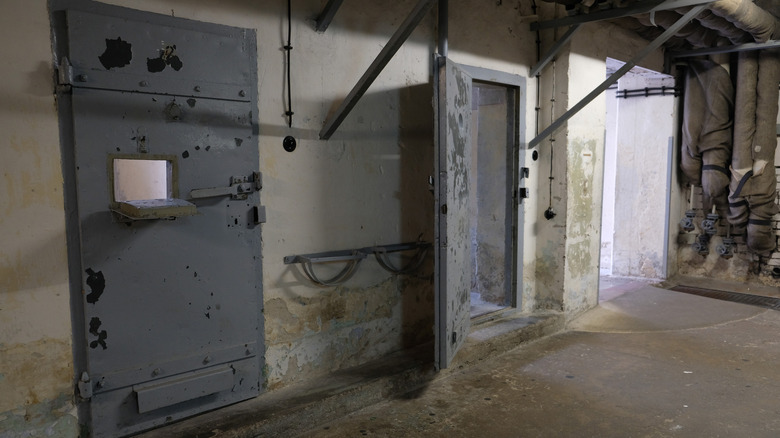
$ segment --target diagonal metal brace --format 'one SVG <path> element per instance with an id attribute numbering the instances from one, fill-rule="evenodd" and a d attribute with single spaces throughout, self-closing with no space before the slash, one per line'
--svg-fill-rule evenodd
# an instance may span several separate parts
<path id="1" fill-rule="evenodd" d="M 528 148 L 532 148 L 539 144 L 543 139 L 551 135 L 567 121 L 576 114 L 633 68 L 646 57 L 651 53 L 659 48 L 691 20 L 704 10 L 707 6 L 706 4 L 695 6 L 629 61 L 594 90 L 556 120 L 541 133 L 528 143 Z"/>
<path id="2" fill-rule="evenodd" d="M 343 2 L 343 0 L 329 0 L 322 12 L 317 18 L 316 21 L 315 30 L 318 32 L 325 32 L 329 26 L 339 8 Z"/>
<path id="3" fill-rule="evenodd" d="M 432 7 L 436 0 L 420 0 L 411 13 L 392 36 L 373 62 L 341 104 L 334 114 L 329 117 L 319 134 L 320 139 L 326 140 L 330 138 L 384 68 L 422 20 Z"/>
<path id="4" fill-rule="evenodd" d="M 554 45 L 545 56 L 541 59 L 539 63 L 531 69 L 529 77 L 536 77 L 541 71 L 560 51 L 571 39 L 581 26 L 580 24 L 575 24 L 569 28 L 569 29 Z"/>
<path id="5" fill-rule="evenodd" d="M 620 18 L 645 13 L 652 13 L 660 11 L 671 10 L 693 6 L 712 3 L 712 0 L 644 0 L 633 3 L 629 6 L 616 8 L 606 9 L 585 14 L 580 14 L 547 21 L 531 23 L 530 27 L 532 31 L 571 25 Z"/>

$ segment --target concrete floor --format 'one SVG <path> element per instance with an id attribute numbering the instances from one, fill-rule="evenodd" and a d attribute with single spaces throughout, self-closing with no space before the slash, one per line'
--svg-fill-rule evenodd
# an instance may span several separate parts
<path id="1" fill-rule="evenodd" d="M 298 436 L 316 437 L 658 437 L 780 437 L 780 312 L 664 290 L 642 283 L 619 281 L 603 284 L 601 305 L 572 322 L 567 331 L 521 346 L 503 354 L 443 375 L 412 393 L 365 408 L 336 421 L 315 426 Z"/>

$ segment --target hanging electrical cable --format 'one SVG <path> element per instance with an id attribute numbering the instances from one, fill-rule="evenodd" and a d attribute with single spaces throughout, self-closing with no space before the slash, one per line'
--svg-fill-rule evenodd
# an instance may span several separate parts
<path id="1" fill-rule="evenodd" d="M 557 215 L 553 209 L 552 204 L 553 181 L 554 181 L 553 171 L 554 155 L 554 149 L 555 139 L 554 135 L 550 135 L 550 160 L 549 183 L 549 202 L 548 209 L 544 211 L 544 216 L 547 220 L 551 220 Z M 554 121 L 555 113 L 556 74 L 556 61 L 552 60 L 552 89 L 550 103 L 551 101 L 551 108 L 550 113 L 551 125 Z"/>
<path id="2" fill-rule="evenodd" d="M 293 115 L 291 93 L 292 84 L 291 83 L 291 52 L 293 48 L 291 42 L 291 14 L 291 0 L 287 0 L 287 22 L 288 26 L 287 39 L 287 43 L 283 47 L 286 52 L 286 71 L 287 107 L 285 113 L 288 119 L 288 127 L 292 129 Z M 292 135 L 288 135 L 283 140 L 283 147 L 285 151 L 292 152 L 297 148 L 297 141 Z"/>
<path id="3" fill-rule="evenodd" d="M 292 127 L 293 115 L 294 113 L 292 109 L 291 90 L 292 86 L 291 81 L 291 52 L 293 48 L 291 44 L 291 0 L 287 0 L 287 20 L 288 22 L 287 43 L 283 48 L 285 49 L 287 57 L 287 101 L 287 109 L 285 114 L 288 118 L 288 127 Z"/>
<path id="4" fill-rule="evenodd" d="M 548 209 L 544 211 L 544 216 L 547 220 L 551 220 L 557 215 L 552 208 L 553 170 L 554 155 L 553 150 L 555 139 L 553 135 L 550 136 L 550 160 L 549 183 L 549 200 Z M 540 126 L 541 96 L 541 69 L 536 75 L 536 127 L 535 125 L 536 136 L 539 136 Z M 556 74 L 555 69 L 556 63 L 554 58 L 552 61 L 552 86 L 551 109 L 551 125 L 554 121 L 555 111 Z M 541 32 L 537 28 L 536 35 L 537 64 L 541 61 Z M 535 0 L 532 0 L 532 10 L 534 15 L 538 15 L 538 7 Z M 557 28 L 554 34 L 554 40 L 557 40 Z M 557 8 L 554 16 L 557 18 Z"/>

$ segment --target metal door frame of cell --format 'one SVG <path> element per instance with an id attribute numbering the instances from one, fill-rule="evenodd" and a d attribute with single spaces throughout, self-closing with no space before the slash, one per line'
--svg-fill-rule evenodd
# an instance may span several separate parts
<path id="1" fill-rule="evenodd" d="M 523 277 L 523 256 L 522 252 L 523 244 L 524 215 L 520 213 L 525 195 L 521 193 L 522 185 L 529 176 L 520 171 L 525 168 L 525 154 L 519 153 L 526 135 L 523 115 L 526 104 L 526 77 L 486 68 L 460 64 L 461 68 L 471 76 L 473 81 L 504 87 L 515 91 L 512 105 L 516 116 L 511 121 L 511 116 L 507 114 L 507 135 L 512 137 L 514 141 L 511 153 L 507 153 L 507 188 L 513 199 L 507 199 L 511 213 L 507 218 L 511 223 L 512 235 L 506 237 L 507 250 L 511 252 L 511 257 L 506 261 L 506 265 L 511 275 L 510 281 L 506 282 L 510 299 L 509 307 L 518 308 L 522 305 L 522 298 L 518 284 Z"/>
<path id="2" fill-rule="evenodd" d="M 513 234 L 506 237 L 512 256 L 506 265 L 510 267 L 511 306 L 516 308 L 521 304 L 517 284 L 518 279 L 522 278 L 522 234 L 518 230 L 523 229 L 523 215 L 518 213 L 521 206 L 520 170 L 524 163 L 524 155 L 519 154 L 520 141 L 525 135 L 524 125 L 520 116 L 525 105 L 526 79 L 520 76 L 478 67 L 459 65 L 445 57 L 434 55 L 434 99 L 436 123 L 435 136 L 436 151 L 435 206 L 435 235 L 436 241 L 435 255 L 435 316 L 436 326 L 435 361 L 437 370 L 446 368 L 465 340 L 466 333 L 461 333 L 461 339 L 456 340 L 454 330 L 451 339 L 447 325 L 447 288 L 441 284 L 447 280 L 441 278 L 446 264 L 446 254 L 442 254 L 447 246 L 446 226 L 448 209 L 446 204 L 442 204 L 442 192 L 446 198 L 447 187 L 442 187 L 442 180 L 447 171 L 441 167 L 447 163 L 443 156 L 442 143 L 446 143 L 447 125 L 444 121 L 448 115 L 447 109 L 439 106 L 446 103 L 446 96 L 442 96 L 442 80 L 446 83 L 448 75 L 444 72 L 450 63 L 470 79 L 469 90 L 469 111 L 471 111 L 470 94 L 472 85 L 474 81 L 501 86 L 516 90 L 514 102 L 515 118 L 507 134 L 514 137 L 513 151 L 508 156 L 510 170 L 507 180 L 508 188 L 507 193 L 512 195 L 514 207 L 510 209 Z M 453 351 L 449 354 L 448 343 L 452 344 Z M 522 175 L 527 178 L 527 174 L 523 170 Z"/>
<path id="3" fill-rule="evenodd" d="M 73 79 L 63 68 L 69 45 L 66 11 L 79 11 L 125 19 L 144 21 L 155 24 L 170 25 L 189 30 L 218 33 L 227 26 L 172 17 L 154 13 L 99 3 L 89 0 L 48 0 L 55 70 L 54 78 L 58 117 L 63 178 L 63 190 L 65 217 L 72 334 L 72 347 L 74 374 L 73 383 L 77 398 L 78 421 L 82 426 L 91 423 L 90 405 L 81 396 L 80 374 L 88 366 L 88 334 L 84 323 L 85 319 L 82 253 L 80 222 L 78 207 L 78 190 L 76 165 L 73 99 L 69 86 L 66 82 Z M 262 371 L 265 361 L 264 319 L 262 313 L 262 270 L 259 266 L 255 275 L 259 284 L 257 332 L 259 382 L 264 385 Z M 257 105 L 258 99 L 257 81 L 253 80 L 245 96 L 252 106 L 250 123 L 253 137 L 258 135 Z M 251 62 L 250 77 L 256 78 L 256 62 Z M 255 50 L 254 41 L 250 41 L 251 49 Z M 260 166 L 258 161 L 251 166 Z"/>

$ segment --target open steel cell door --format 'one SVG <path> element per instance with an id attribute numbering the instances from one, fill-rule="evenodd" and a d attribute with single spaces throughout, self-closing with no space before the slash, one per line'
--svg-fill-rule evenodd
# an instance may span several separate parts
<path id="1" fill-rule="evenodd" d="M 260 175 L 256 129 L 256 37 L 253 31 L 190 21 L 124 9 L 101 6 L 91 12 L 70 9 L 63 13 L 67 24 L 67 48 L 59 47 L 62 105 L 69 103 L 70 125 L 62 129 L 73 137 L 64 144 L 76 183 L 77 257 L 81 275 L 85 363 L 78 386 L 82 401 L 88 404 L 92 437 L 112 437 L 125 435 L 256 396 L 262 388 L 263 344 L 262 312 Z"/>
<path id="2" fill-rule="evenodd" d="M 461 67 L 444 57 L 436 57 L 437 73 L 434 80 L 435 132 L 436 137 L 435 168 L 437 179 L 434 184 L 435 190 L 435 318 L 436 322 L 435 363 L 438 370 L 449 366 L 458 350 L 464 343 L 470 327 L 471 251 L 470 234 L 469 189 L 472 150 L 471 120 L 472 79 Z"/>

